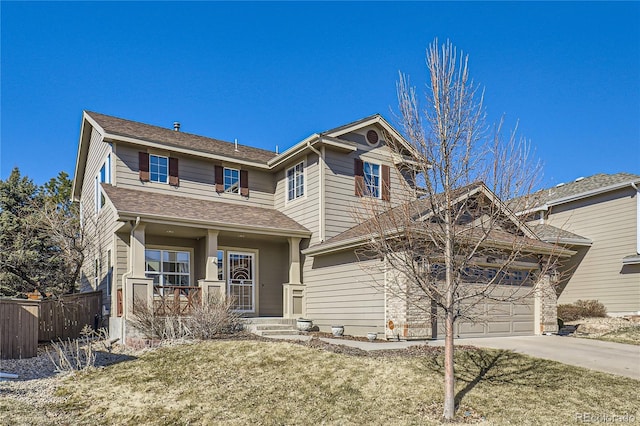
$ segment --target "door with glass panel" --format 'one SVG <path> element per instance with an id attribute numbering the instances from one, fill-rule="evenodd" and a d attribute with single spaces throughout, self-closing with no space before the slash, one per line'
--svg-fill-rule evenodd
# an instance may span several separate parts
<path id="1" fill-rule="evenodd" d="M 228 252 L 228 272 L 227 277 L 228 293 L 233 299 L 234 309 L 241 312 L 255 312 L 255 257 L 253 253 L 232 252 Z"/>

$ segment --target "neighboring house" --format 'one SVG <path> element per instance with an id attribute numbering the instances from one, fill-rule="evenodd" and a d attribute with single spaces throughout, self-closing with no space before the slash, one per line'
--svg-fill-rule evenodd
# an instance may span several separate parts
<path id="1" fill-rule="evenodd" d="M 625 173 L 611 174 L 597 174 L 536 192 L 529 206 L 518 214 L 529 219 L 528 224 L 544 241 L 561 244 L 578 252 L 566 266 L 558 291 L 560 304 L 572 303 L 578 300 L 598 300 L 606 306 L 609 314 L 615 316 L 640 314 L 640 197 L 638 193 L 640 185 L 640 175 Z"/>
<path id="2" fill-rule="evenodd" d="M 185 306 L 213 293 L 234 296 L 235 308 L 246 316 L 291 318 L 308 317 L 326 331 L 333 324 L 342 324 L 348 334 L 364 334 L 369 331 L 394 334 L 388 327 L 390 318 L 405 329 L 413 321 L 410 312 L 389 309 L 390 298 L 372 284 L 374 279 L 365 262 L 358 262 L 353 251 L 358 239 L 352 234 L 358 225 L 352 213 L 361 203 L 361 196 L 389 207 L 421 193 L 411 172 L 396 172 L 398 164 L 411 164 L 406 156 L 391 153 L 387 140 L 410 150 L 402 136 L 379 115 L 375 115 L 304 139 L 281 154 L 238 144 L 180 132 L 178 122 L 172 130 L 91 112 L 83 113 L 72 197 L 80 203 L 81 220 L 92 243 L 82 274 L 82 290 L 101 289 L 105 296 L 104 314 L 109 317 L 110 335 L 126 340 L 137 335 L 128 322 L 137 303 Z M 555 324 L 555 318 L 546 318 L 532 295 L 523 306 L 508 305 L 502 317 L 492 319 L 495 327 L 477 324 L 467 330 L 469 335 L 502 334 L 532 334 L 540 331 L 539 323 Z M 534 241 L 541 252 L 549 252 L 551 245 Z M 521 237 L 536 238 L 523 227 Z"/>

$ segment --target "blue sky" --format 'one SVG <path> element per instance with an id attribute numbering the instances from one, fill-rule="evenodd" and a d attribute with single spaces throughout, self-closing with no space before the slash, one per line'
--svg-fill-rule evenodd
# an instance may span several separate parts
<path id="1" fill-rule="evenodd" d="M 167 127 L 180 120 L 183 131 L 265 148 L 284 150 L 305 137 L 378 112 L 394 123 L 393 111 L 397 111 L 395 85 L 401 70 L 420 88 L 426 83 L 425 48 L 436 37 L 450 40 L 469 55 L 471 75 L 486 88 L 485 101 L 491 122 L 505 114 L 509 128 L 519 119 L 520 134 L 530 139 L 544 165 L 544 186 L 598 173 L 640 172 L 640 2 L 602 3 L 411 2 L 407 3 L 363 2 L 296 3 L 142 2 L 0 2 L 1 30 L 0 178 L 5 179 L 14 166 L 40 184 L 64 170 L 73 175 L 82 109 Z"/>

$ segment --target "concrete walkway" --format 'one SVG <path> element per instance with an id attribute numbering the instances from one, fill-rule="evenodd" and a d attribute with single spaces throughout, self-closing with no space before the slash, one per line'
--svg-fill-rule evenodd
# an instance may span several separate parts
<path id="1" fill-rule="evenodd" d="M 456 339 L 454 344 L 509 350 L 519 353 L 603 372 L 614 374 L 640 380 L 640 346 L 601 341 L 589 339 L 554 336 L 536 336 L 477 338 Z M 365 350 L 400 349 L 415 345 L 427 344 L 431 346 L 444 346 L 444 340 L 426 341 L 407 341 L 380 343 L 376 343 L 343 339 L 320 338 L 327 343 L 356 347 Z M 268 336 L 282 339 L 309 340 L 310 336 Z"/>

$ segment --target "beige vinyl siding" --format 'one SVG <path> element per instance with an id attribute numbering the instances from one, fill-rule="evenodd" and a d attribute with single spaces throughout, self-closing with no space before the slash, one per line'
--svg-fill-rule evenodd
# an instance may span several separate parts
<path id="1" fill-rule="evenodd" d="M 275 208 L 288 216 L 312 232 L 312 242 L 318 242 L 319 236 L 319 211 L 320 207 L 319 192 L 319 157 L 315 154 L 311 154 L 303 158 L 299 158 L 287 164 L 282 170 L 278 171 L 275 177 L 276 184 L 275 197 Z M 304 170 L 305 188 L 305 194 L 300 198 L 290 201 L 286 201 L 287 193 L 287 182 L 286 173 L 288 169 L 302 162 L 303 160 L 305 164 Z"/>
<path id="2" fill-rule="evenodd" d="M 108 154 L 112 152 L 111 145 L 103 141 L 102 136 L 97 130 L 92 128 L 85 172 L 82 185 L 80 201 L 83 211 L 83 221 L 86 235 L 91 242 L 85 254 L 85 260 L 81 271 L 80 284 L 80 291 L 86 291 L 103 290 L 103 304 L 108 310 L 111 305 L 111 301 L 107 294 L 107 268 L 108 262 L 106 257 L 110 249 L 112 253 L 112 259 L 115 260 L 114 256 L 113 233 L 117 225 L 115 221 L 115 213 L 112 206 L 107 202 L 97 215 L 95 209 L 95 178 L 98 174 Z M 98 286 L 95 281 L 95 262 L 96 258 L 101 266 L 99 270 Z M 112 163 L 114 157 L 112 153 Z"/>
<path id="3" fill-rule="evenodd" d="M 306 317 L 313 320 L 315 325 L 319 326 L 322 331 L 330 331 L 331 325 L 344 325 L 346 334 L 355 335 L 364 335 L 368 332 L 384 333 L 385 309 L 384 291 L 382 290 L 384 283 L 384 274 L 379 268 L 381 262 L 374 260 L 366 261 L 359 263 L 353 251 L 347 251 L 313 258 L 307 257 L 304 264 Z"/>
<path id="4" fill-rule="evenodd" d="M 636 253 L 637 222 L 636 190 L 629 188 L 608 193 L 575 202 L 553 207 L 548 218 L 548 223 L 592 240 L 593 244 L 587 249 L 581 249 L 575 257 L 579 264 L 559 297 L 558 304 L 572 303 L 579 299 L 586 300 L 594 299 L 604 303 L 610 313 L 614 314 L 619 313 L 640 312 L 640 265 L 622 265 L 622 258 Z"/>
<path id="5" fill-rule="evenodd" d="M 180 183 L 178 187 L 154 182 L 141 182 L 139 178 L 139 160 L 138 153 L 142 148 L 124 144 L 117 144 L 116 149 L 115 162 L 116 166 L 117 186 L 119 187 L 163 193 L 169 193 L 177 195 L 209 200 L 222 199 L 227 203 L 249 204 L 260 207 L 273 208 L 274 198 L 274 178 L 270 172 L 253 169 L 248 169 L 249 183 L 249 198 L 237 194 L 216 193 L 215 188 L 215 180 L 214 167 L 216 163 L 203 159 L 172 154 L 168 151 L 160 154 L 179 158 L 179 173 Z M 223 166 L 241 169 L 243 168 L 230 163 Z"/>
<path id="6" fill-rule="evenodd" d="M 358 151 L 348 155 L 330 150 L 326 151 L 327 171 L 326 176 L 326 237 L 330 238 L 356 225 L 356 220 L 354 216 L 355 209 L 361 208 L 363 200 L 359 197 L 355 196 L 354 159 L 359 158 L 365 161 L 389 166 L 391 170 L 390 202 L 393 206 L 409 200 L 410 192 L 407 191 L 408 187 L 401 174 L 397 172 L 391 157 L 391 150 L 382 142 L 375 148 L 366 143 L 364 136 L 371 126 L 354 133 L 343 135 L 342 138 L 353 141 L 358 142 Z M 375 129 L 381 134 L 380 129 Z"/>

